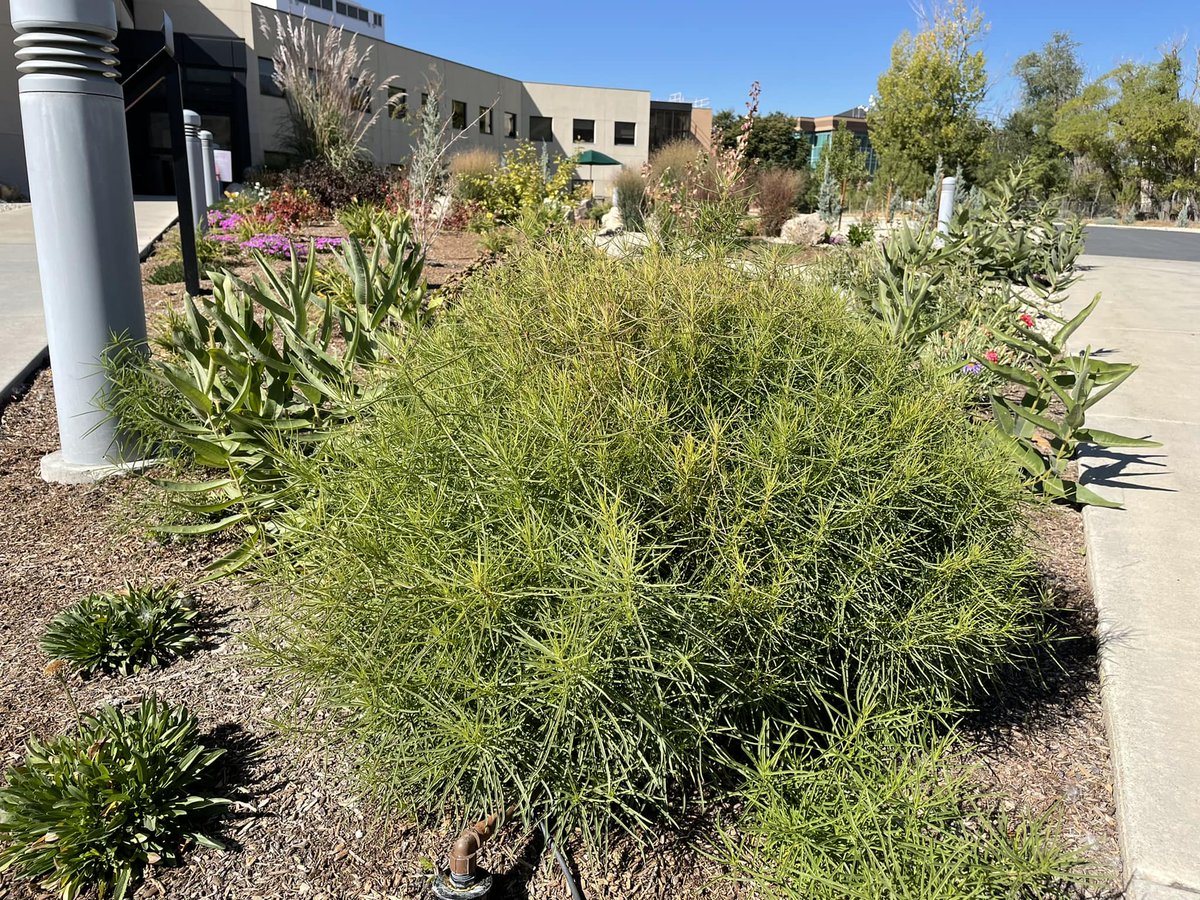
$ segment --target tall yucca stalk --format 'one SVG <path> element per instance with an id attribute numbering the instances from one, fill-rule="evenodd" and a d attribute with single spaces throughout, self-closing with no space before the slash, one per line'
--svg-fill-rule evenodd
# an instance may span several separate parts
<path id="1" fill-rule="evenodd" d="M 284 137 L 289 149 L 303 159 L 321 159 L 338 170 L 362 155 L 365 136 L 378 117 L 364 110 L 364 98 L 369 98 L 377 87 L 375 75 L 369 66 L 370 48 L 360 49 L 352 37 L 341 28 L 318 28 L 306 19 L 278 16 L 270 18 L 260 12 L 260 29 L 265 37 L 274 39 L 274 82 L 284 93 L 288 107 Z"/>

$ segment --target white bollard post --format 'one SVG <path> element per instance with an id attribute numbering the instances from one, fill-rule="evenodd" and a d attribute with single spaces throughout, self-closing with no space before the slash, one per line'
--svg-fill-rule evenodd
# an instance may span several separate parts
<path id="1" fill-rule="evenodd" d="M 205 130 L 199 132 L 198 136 L 201 146 L 202 164 L 204 180 L 204 188 L 206 207 L 210 208 L 215 205 L 219 196 L 219 192 L 217 188 L 213 136 L 211 132 Z"/>
<path id="2" fill-rule="evenodd" d="M 205 200 L 203 156 L 199 135 L 200 115 L 186 108 L 183 112 L 186 150 L 193 214 L 198 232 L 202 233 L 207 230 L 207 208 Z"/>
<path id="3" fill-rule="evenodd" d="M 956 177 L 951 176 L 943 178 L 941 188 L 937 228 L 940 234 L 945 235 L 949 233 L 951 220 L 953 215 L 956 191 Z"/>
<path id="4" fill-rule="evenodd" d="M 16 37 L 20 101 L 37 253 L 61 447 L 41 461 L 42 477 L 49 481 L 80 484 L 120 470 L 110 463 L 124 461 L 117 428 L 95 402 L 108 386 L 100 362 L 114 334 L 144 342 L 146 329 L 122 87 L 118 85 L 114 39 L 118 26 L 114 0 L 11 0 L 10 13 Z"/>

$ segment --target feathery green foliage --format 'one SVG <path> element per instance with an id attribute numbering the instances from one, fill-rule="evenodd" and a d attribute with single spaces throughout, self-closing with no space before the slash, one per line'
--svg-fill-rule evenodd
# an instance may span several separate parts
<path id="1" fill-rule="evenodd" d="M 446 808 L 464 819 L 516 803 L 521 817 L 597 837 L 615 826 L 636 830 L 727 771 L 718 752 L 757 736 L 765 720 L 820 720 L 829 691 L 870 679 L 887 702 L 963 697 L 1014 659 L 1038 632 L 1040 603 L 1028 590 L 1029 562 L 1017 533 L 1019 484 L 962 413 L 962 396 L 952 382 L 922 370 L 849 312 L 837 293 L 786 279 L 748 279 L 717 259 L 683 260 L 655 252 L 624 263 L 601 258 L 569 237 L 528 245 L 466 287 L 451 317 L 411 341 L 367 418 L 293 463 L 303 500 L 284 520 L 277 553 L 259 564 L 280 593 L 258 643 L 289 684 L 342 711 L 380 786 L 420 811 Z"/>
<path id="2" fill-rule="evenodd" d="M 1017 824 L 996 811 L 995 801 L 978 791 L 951 738 L 939 734 L 924 714 L 871 708 L 835 718 L 832 730 L 817 737 L 795 735 L 782 742 L 761 740 L 753 763 L 745 767 L 745 809 L 735 829 L 723 830 L 723 856 L 731 879 L 750 885 L 756 894 L 770 900 L 845 900 L 851 898 L 910 898 L 918 900 L 1032 900 L 1065 894 L 1066 882 L 1078 868 L 1078 860 L 1060 848 L 1057 836 L 1045 818 Z"/>
<path id="3" fill-rule="evenodd" d="M 124 593 L 92 594 L 58 614 L 49 625 L 41 641 L 41 647 L 50 658 L 66 660 L 83 670 L 116 672 L 127 675 L 144 667 L 164 664 L 194 648 L 199 639 L 195 631 L 195 620 L 198 613 L 185 594 L 172 584 L 157 587 L 128 584 Z"/>
<path id="4" fill-rule="evenodd" d="M 221 845 L 200 830 L 202 817 L 229 802 L 211 793 L 212 767 L 224 751 L 208 749 L 199 739 L 197 719 L 185 709 L 150 697 L 128 712 L 109 706 L 82 718 L 77 731 L 45 743 L 30 739 L 23 763 L 7 770 L 5 787 L 0 790 L 0 838 L 8 844 L 0 853 L 0 871 L 12 870 L 58 892 L 64 900 L 73 900 L 91 886 L 103 897 L 122 900 L 147 864 L 175 864 L 185 840 L 221 850 Z"/>

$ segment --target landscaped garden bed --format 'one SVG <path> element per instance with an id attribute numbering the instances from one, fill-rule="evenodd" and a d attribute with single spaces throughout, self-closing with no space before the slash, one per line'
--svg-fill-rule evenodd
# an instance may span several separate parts
<path id="1" fill-rule="evenodd" d="M 230 845 L 224 852 L 194 848 L 179 868 L 150 867 L 138 896 L 384 897 L 425 895 L 432 866 L 440 865 L 458 824 L 448 819 L 426 820 L 419 826 L 366 795 L 336 711 L 320 711 L 301 698 L 300 714 L 240 638 L 272 592 L 250 582 L 225 579 L 190 588 L 202 613 L 203 647 L 161 670 L 147 669 L 127 678 L 103 675 L 71 680 L 72 697 L 84 708 L 118 700 L 132 704 L 149 692 L 192 708 L 213 745 L 225 748 L 219 785 L 234 802 L 213 833 Z M 45 673 L 47 658 L 38 645 L 45 625 L 60 610 L 84 596 L 132 580 L 196 585 L 205 566 L 231 548 L 228 539 L 183 540 L 147 537 L 141 528 L 155 492 L 138 480 L 117 480 L 79 489 L 45 485 L 36 476 L 38 459 L 56 446 L 49 370 L 39 374 L 27 393 L 6 407 L 0 424 L 1 482 L 6 520 L 3 599 L 6 625 L 3 747 L 14 762 L 29 735 L 67 731 L 74 713 L 59 680 Z M 1079 515 L 1054 507 L 1029 511 L 1027 544 L 1035 553 L 1043 582 L 1064 610 L 1065 635 L 1076 639 L 1057 647 L 1035 672 L 1013 671 L 989 705 L 961 722 L 963 764 L 981 764 L 976 777 L 1018 821 L 1061 816 L 1063 845 L 1082 854 L 1100 889 L 1115 882 L 1117 866 L 1109 771 L 1101 721 Z M 619 835 L 601 852 L 567 838 L 573 862 L 588 896 L 740 896 L 747 888 L 732 882 L 717 824 L 740 815 L 738 803 L 724 803 L 667 828 L 643 850 Z M 484 866 L 505 874 L 501 889 L 511 896 L 563 896 L 566 889 L 538 834 L 511 824 L 483 853 Z M 38 895 L 6 874 L 0 882 L 12 897 Z M 175 301 L 165 286 L 161 302 Z"/>
<path id="2" fill-rule="evenodd" d="M 726 150 L 674 146 L 640 173 L 622 173 L 621 221 L 645 229 L 613 256 L 599 249 L 564 160 L 550 163 L 526 144 L 501 159 L 413 160 L 403 180 L 355 161 L 299 169 L 227 198 L 198 248 L 207 277 L 198 296 L 188 297 L 171 235 L 143 267 L 154 352 L 114 339 L 103 403 L 153 470 L 73 489 L 38 481 L 37 461 L 56 446 L 49 370 L 0 417 L 0 508 L 5 509 L 3 749 L 14 766 L 2 794 L 0 897 L 37 895 L 19 873 L 69 892 L 89 883 L 146 897 L 417 897 L 474 858 L 449 846 L 463 827 L 492 814 L 504 819 L 477 862 L 497 874 L 496 896 L 563 897 L 569 877 L 593 897 L 1103 897 L 1119 878 L 1109 765 L 1100 717 L 1093 614 L 1083 563 L 1079 505 L 1106 502 L 1076 481 L 1078 446 L 1146 444 L 1087 427 L 1086 409 L 1134 369 L 1071 352 L 1067 341 L 1095 304 L 1068 318 L 1060 307 L 1082 240 L 1018 167 L 969 204 L 943 235 L 916 218 L 879 240 L 868 222 L 793 250 L 752 237 L 751 199 L 777 224 L 792 180 L 753 176 L 744 151 L 756 93 L 739 139 Z"/>

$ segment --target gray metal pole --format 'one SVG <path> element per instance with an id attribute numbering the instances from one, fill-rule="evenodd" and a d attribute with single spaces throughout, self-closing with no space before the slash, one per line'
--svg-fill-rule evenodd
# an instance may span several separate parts
<path id="1" fill-rule="evenodd" d="M 199 135 L 200 115 L 186 108 L 183 113 L 190 191 L 192 201 L 193 215 L 197 228 L 202 232 L 207 230 L 207 205 L 205 201 L 203 154 Z"/>
<path id="2" fill-rule="evenodd" d="M 941 188 L 937 228 L 938 232 L 942 234 L 948 234 L 953 214 L 956 191 L 956 177 L 950 176 L 943 178 Z"/>
<path id="3" fill-rule="evenodd" d="M 201 144 L 202 165 L 204 180 L 204 186 L 206 206 L 210 208 L 215 205 L 219 196 L 216 179 L 213 136 L 211 132 L 205 130 L 199 132 L 198 136 Z"/>
<path id="4" fill-rule="evenodd" d="M 85 472 L 122 456 L 115 424 L 96 406 L 95 398 L 108 386 L 99 363 L 114 334 L 144 342 L 146 333 L 123 95 L 117 82 L 116 51 L 112 41 L 118 29 L 114 0 L 11 0 L 10 13 L 16 37 L 21 112 L 41 287 L 51 361 L 61 450 L 43 460 L 43 478 L 66 481 L 91 480 Z"/>

